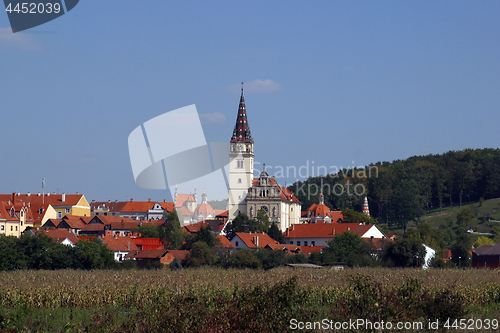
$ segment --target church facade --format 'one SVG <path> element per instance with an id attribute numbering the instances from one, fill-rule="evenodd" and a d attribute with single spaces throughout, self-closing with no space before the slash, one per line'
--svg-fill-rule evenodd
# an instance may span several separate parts
<path id="1" fill-rule="evenodd" d="M 229 191 L 228 220 L 233 220 L 240 212 L 246 213 L 249 218 L 256 218 L 258 210 L 264 210 L 268 216 L 270 221 L 278 226 L 282 232 L 293 224 L 300 223 L 301 207 L 300 201 L 294 196 L 293 192 L 279 185 L 274 177 L 270 177 L 265 170 L 265 166 L 258 179 L 253 177 L 254 171 L 254 151 L 253 149 L 254 141 L 251 135 L 242 88 L 240 100 L 236 122 L 230 142 Z"/>

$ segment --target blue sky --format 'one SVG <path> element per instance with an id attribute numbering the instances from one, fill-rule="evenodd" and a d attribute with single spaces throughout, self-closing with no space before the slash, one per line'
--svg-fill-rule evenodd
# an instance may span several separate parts
<path id="1" fill-rule="evenodd" d="M 146 121 L 171 110 L 194 104 L 201 116 L 206 139 L 210 142 L 229 141 L 238 109 L 240 81 L 246 82 L 245 97 L 249 122 L 255 142 L 256 161 L 271 166 L 328 166 L 348 166 L 403 159 L 413 155 L 435 154 L 468 148 L 499 148 L 500 97 L 500 2 L 494 1 L 245 1 L 107 1 L 82 1 L 69 13 L 53 21 L 20 33 L 12 34 L 6 13 L 0 15 L 0 94 L 2 153 L 0 188 L 2 193 L 41 191 L 41 180 L 45 176 L 48 192 L 83 193 L 88 200 L 161 200 L 170 198 L 168 191 L 140 189 L 134 182 L 128 152 L 127 139 L 132 130 Z M 296 178 L 289 177 L 279 181 L 290 185 Z"/>

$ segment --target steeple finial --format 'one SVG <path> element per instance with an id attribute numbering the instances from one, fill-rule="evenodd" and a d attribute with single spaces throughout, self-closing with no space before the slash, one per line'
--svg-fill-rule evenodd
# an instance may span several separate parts
<path id="1" fill-rule="evenodd" d="M 243 97 L 243 88 L 244 82 L 241 82 L 241 94 Z"/>

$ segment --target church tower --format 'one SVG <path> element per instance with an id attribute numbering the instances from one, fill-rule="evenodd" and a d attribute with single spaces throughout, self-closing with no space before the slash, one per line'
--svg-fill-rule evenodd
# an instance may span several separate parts
<path id="1" fill-rule="evenodd" d="M 247 117 L 242 87 L 237 119 L 230 142 L 230 158 L 229 195 L 228 218 L 231 222 L 237 216 L 239 212 L 246 213 L 247 209 L 245 200 L 248 190 L 253 184 L 253 159 L 254 161 L 253 140 L 250 130 Z"/>

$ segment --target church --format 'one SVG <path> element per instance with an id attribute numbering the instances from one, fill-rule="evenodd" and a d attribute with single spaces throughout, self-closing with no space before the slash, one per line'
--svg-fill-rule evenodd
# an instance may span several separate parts
<path id="1" fill-rule="evenodd" d="M 249 218 L 253 218 L 257 216 L 257 211 L 264 210 L 267 214 L 271 222 L 276 224 L 280 230 L 284 231 L 293 224 L 300 223 L 301 209 L 301 203 L 294 195 L 294 193 L 286 188 L 280 186 L 274 177 L 270 177 L 265 170 L 265 163 L 263 170 L 258 178 L 254 178 L 254 141 L 251 134 L 247 116 L 242 87 L 240 100 L 236 122 L 230 142 L 229 189 L 228 220 L 232 221 L 240 212 L 246 214 Z"/>

